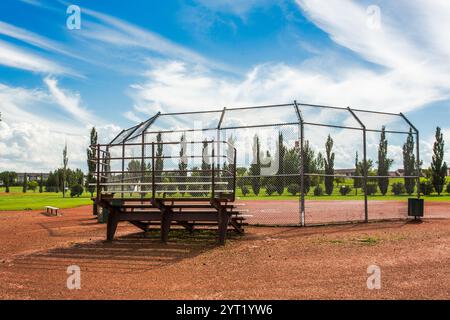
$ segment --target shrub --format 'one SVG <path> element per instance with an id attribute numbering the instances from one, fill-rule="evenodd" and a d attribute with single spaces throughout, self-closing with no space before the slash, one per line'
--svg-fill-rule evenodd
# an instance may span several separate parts
<path id="1" fill-rule="evenodd" d="M 241 187 L 241 189 L 243 196 L 247 196 L 245 195 L 249 194 L 250 191 L 248 187 L 244 185 Z"/>
<path id="2" fill-rule="evenodd" d="M 319 185 L 317 185 L 314 189 L 314 196 L 322 196 L 324 192 L 321 186 Z"/>
<path id="3" fill-rule="evenodd" d="M 342 185 L 341 187 L 340 185 L 339 191 L 342 196 L 345 196 L 350 193 L 352 189 L 351 187 L 346 185 Z"/>
<path id="4" fill-rule="evenodd" d="M 377 191 L 377 185 L 373 183 L 369 183 L 368 185 L 367 183 L 367 195 L 374 195 Z M 364 185 L 363 187 L 363 192 L 364 190 Z"/>
<path id="5" fill-rule="evenodd" d="M 289 186 L 288 184 L 287 191 L 294 196 L 298 193 L 300 192 L 300 186 L 297 184 L 290 184 Z"/>
<path id="6" fill-rule="evenodd" d="M 73 197 L 77 196 L 78 197 L 82 195 L 83 191 L 84 191 L 82 186 L 78 184 L 77 185 L 73 185 L 70 189 L 70 196 Z"/>
<path id="7" fill-rule="evenodd" d="M 266 187 L 266 194 L 270 196 L 277 191 L 277 187 L 276 186 L 272 184 L 268 184 Z"/>
<path id="8" fill-rule="evenodd" d="M 406 191 L 404 184 L 400 182 L 397 182 L 392 184 L 392 193 L 395 195 L 400 195 L 405 193 Z"/>
<path id="9" fill-rule="evenodd" d="M 420 192 L 424 195 L 430 195 L 434 190 L 433 184 L 432 184 L 431 180 L 427 180 L 420 183 Z"/>
<path id="10" fill-rule="evenodd" d="M 33 191 L 34 192 L 35 192 L 38 186 L 38 182 L 33 180 L 34 181 L 29 181 L 28 184 L 28 189 Z"/>
<path id="11" fill-rule="evenodd" d="M 193 197 L 200 197 L 204 196 L 204 193 L 202 192 L 198 192 L 203 190 L 203 186 L 199 184 L 192 184 L 188 186 L 189 194 Z M 196 182 L 198 182 L 197 180 Z"/>
<path id="12" fill-rule="evenodd" d="M 450 194 L 450 183 L 449 183 L 446 188 L 446 192 Z"/>

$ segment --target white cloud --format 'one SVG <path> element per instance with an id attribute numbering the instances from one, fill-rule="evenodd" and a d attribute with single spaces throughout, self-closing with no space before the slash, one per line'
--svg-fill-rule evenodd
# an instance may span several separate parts
<path id="1" fill-rule="evenodd" d="M 52 98 L 58 105 L 62 107 L 64 111 L 68 112 L 70 114 L 76 119 L 85 124 L 89 124 L 96 121 L 91 112 L 81 106 L 81 99 L 79 93 L 72 93 L 66 92 L 60 88 L 59 88 L 57 80 L 53 78 L 48 77 L 43 80 L 48 88 Z"/>
<path id="2" fill-rule="evenodd" d="M 44 111 L 55 107 L 56 99 L 51 93 L 38 89 L 15 88 L 0 84 L 0 109 L 2 113 L 2 120 L 0 124 L 0 166 L 1 170 L 31 171 L 42 172 L 53 170 L 61 165 L 62 150 L 66 141 L 69 147 L 69 166 L 86 169 L 86 148 L 89 142 L 90 125 L 75 122 Z M 102 142 L 106 142 L 113 138 L 120 130 L 117 126 L 110 124 L 101 124 L 96 127 Z M 63 94 L 61 103 L 67 103 L 67 96 Z M 71 108 L 74 100 L 68 99 Z M 62 90 L 54 85 L 57 90 Z"/>
<path id="3" fill-rule="evenodd" d="M 220 70 L 233 71 L 232 68 L 221 63 L 212 60 L 194 51 L 177 44 L 166 38 L 152 31 L 132 24 L 112 16 L 99 12 L 85 8 L 83 8 L 83 13 L 96 19 L 103 24 L 98 24 L 90 22 L 84 22 L 83 25 L 86 31 L 81 35 L 89 39 L 92 39 L 113 45 L 117 47 L 127 47 L 144 49 L 163 56 L 175 58 L 197 63 Z"/>
<path id="4" fill-rule="evenodd" d="M 19 40 L 37 47 L 69 56 L 74 57 L 78 57 L 60 44 L 52 40 L 46 38 L 37 34 L 2 21 L 0 21 L 0 34 L 2 34 Z"/>
<path id="5" fill-rule="evenodd" d="M 26 51 L 17 47 L 0 40 L 0 64 L 11 67 L 25 70 L 35 72 L 45 73 L 52 74 L 68 74 L 80 76 L 78 74 L 68 69 L 63 67 L 58 64 L 34 54 Z"/>

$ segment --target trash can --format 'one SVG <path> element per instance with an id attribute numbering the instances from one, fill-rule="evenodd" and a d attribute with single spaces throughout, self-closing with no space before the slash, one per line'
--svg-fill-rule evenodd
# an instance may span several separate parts
<path id="1" fill-rule="evenodd" d="M 424 213 L 424 201 L 423 199 L 413 198 L 409 198 L 408 201 L 408 216 L 419 217 L 423 217 Z"/>

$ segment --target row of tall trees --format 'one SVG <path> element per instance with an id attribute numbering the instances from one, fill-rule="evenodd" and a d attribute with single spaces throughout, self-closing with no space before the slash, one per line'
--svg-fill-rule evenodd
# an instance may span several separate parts
<path id="1" fill-rule="evenodd" d="M 298 176 L 289 176 L 289 174 L 297 174 L 301 165 L 299 147 L 288 149 L 284 146 L 282 133 L 279 133 L 278 144 L 280 167 L 275 178 L 261 177 L 261 150 L 259 136 L 254 136 L 254 159 L 248 171 L 242 168 L 250 176 L 251 188 L 255 195 L 259 194 L 262 186 L 272 185 L 277 193 L 281 195 L 287 185 L 298 183 Z M 303 163 L 304 173 L 310 174 L 304 177 L 304 192 L 309 193 L 311 186 L 316 186 L 323 182 L 325 186 L 325 193 L 329 195 L 333 193 L 335 183 L 339 178 L 334 177 L 334 170 L 335 154 L 333 150 L 333 140 L 329 134 L 325 144 L 325 157 L 319 152 L 316 156 L 310 145 L 309 141 L 304 141 L 303 152 Z M 386 195 L 389 189 L 389 173 L 394 160 L 388 157 L 388 142 L 385 127 L 382 127 L 378 149 L 377 165 L 375 169 L 373 160 L 367 159 L 366 163 L 360 161 L 358 152 L 356 152 L 353 184 L 356 194 L 359 188 L 363 188 L 363 176 L 368 175 L 368 188 L 373 190 L 379 189 L 382 195 Z M 436 130 L 431 166 L 428 170 L 430 183 L 435 191 L 440 195 L 444 188 L 448 169 L 444 159 L 444 144 L 443 135 L 439 126 Z M 417 176 L 419 169 L 415 154 L 415 145 L 413 133 L 411 129 L 402 148 L 403 160 L 404 189 L 407 194 L 411 195 L 415 191 L 417 184 Z M 241 186 L 246 184 L 246 179 L 241 172 Z M 319 175 L 310 175 L 315 173 Z"/>

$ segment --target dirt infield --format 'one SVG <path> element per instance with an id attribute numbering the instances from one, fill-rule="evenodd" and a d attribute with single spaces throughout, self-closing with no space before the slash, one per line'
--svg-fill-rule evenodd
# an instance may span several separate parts
<path id="1" fill-rule="evenodd" d="M 249 215 L 248 222 L 254 224 L 272 224 L 276 225 L 291 224 L 300 224 L 299 205 L 299 200 L 244 200 L 240 199 L 238 203 L 245 214 Z M 320 224 L 355 221 L 363 221 L 365 217 L 364 214 L 364 202 L 360 200 L 328 200 L 324 201 L 314 200 L 307 200 L 305 203 L 305 220 L 306 224 Z M 369 216 L 369 220 L 399 219 L 403 219 L 407 218 L 407 201 L 394 201 L 370 200 L 368 206 Z M 431 218 L 450 218 L 450 202 L 426 202 L 424 216 Z"/>
<path id="2" fill-rule="evenodd" d="M 82 207 L 75 209 L 63 209 L 61 217 L 50 217 L 35 211 L 21 212 L 0 212 L 0 298 L 5 299 L 246 299 L 292 299 L 405 298 L 450 299 L 450 219 L 425 219 L 422 224 L 403 221 L 305 228 L 291 227 L 248 227 L 246 235 L 231 238 L 224 247 L 216 246 L 215 233 L 197 233 L 191 236 L 184 232 L 172 232 L 167 246 L 160 243 L 156 231 L 145 236 L 132 226 L 124 223 L 118 227 L 118 239 L 111 243 L 104 242 L 105 225 L 97 224 L 89 213 L 91 207 Z M 367 267 L 374 264 L 381 268 L 381 290 L 367 290 Z M 69 290 L 66 286 L 69 265 L 78 265 L 81 270 L 81 290 Z"/>

